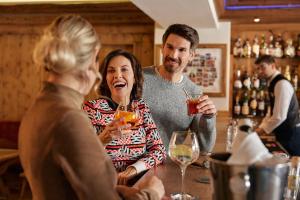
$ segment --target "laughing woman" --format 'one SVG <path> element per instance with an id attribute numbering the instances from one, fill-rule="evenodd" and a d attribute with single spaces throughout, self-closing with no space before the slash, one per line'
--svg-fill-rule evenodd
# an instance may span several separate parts
<path id="1" fill-rule="evenodd" d="M 115 167 L 119 173 L 118 176 L 118 184 L 126 184 L 128 180 L 141 172 L 161 163 L 165 160 L 166 156 L 165 149 L 147 105 L 141 97 L 142 93 L 143 77 L 141 65 L 133 55 L 123 50 L 115 50 L 108 54 L 101 65 L 101 73 L 105 79 L 102 83 L 100 87 L 101 98 L 99 99 L 86 102 L 83 109 L 88 113 L 92 123 L 96 130 L 102 143 L 107 145 L 105 147 L 108 154 L 111 158 Z M 119 105 L 125 103 L 127 107 L 131 105 L 134 101 L 140 117 L 138 125 L 132 127 L 129 125 L 121 125 L 125 118 L 116 120 L 116 111 Z M 130 133 L 124 134 L 124 129 L 130 129 Z"/>

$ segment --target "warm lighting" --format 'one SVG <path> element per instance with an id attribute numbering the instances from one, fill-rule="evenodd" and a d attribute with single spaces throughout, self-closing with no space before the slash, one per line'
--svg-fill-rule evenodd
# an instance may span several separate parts
<path id="1" fill-rule="evenodd" d="M 256 17 L 255 17 L 253 21 L 256 23 L 259 23 L 260 22 L 260 18 Z"/>

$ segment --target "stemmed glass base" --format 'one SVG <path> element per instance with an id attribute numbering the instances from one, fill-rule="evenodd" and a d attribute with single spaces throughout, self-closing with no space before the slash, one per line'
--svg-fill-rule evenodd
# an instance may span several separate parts
<path id="1" fill-rule="evenodd" d="M 192 196 L 189 194 L 175 193 L 177 194 L 171 194 L 170 196 L 172 200 L 199 200 L 199 198 Z"/>

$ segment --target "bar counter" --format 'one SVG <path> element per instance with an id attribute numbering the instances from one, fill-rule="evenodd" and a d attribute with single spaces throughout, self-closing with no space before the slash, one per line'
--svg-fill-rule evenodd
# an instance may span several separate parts
<path id="1" fill-rule="evenodd" d="M 185 186 L 185 192 L 194 196 L 198 199 L 205 200 L 212 200 L 212 183 L 200 183 L 199 180 L 201 177 L 210 178 L 210 170 L 199 166 L 189 165 L 187 168 L 184 182 Z M 155 175 L 162 180 L 164 185 L 166 194 L 165 195 L 166 197 L 170 197 L 170 194 L 180 193 L 181 189 L 181 174 L 180 167 L 174 163 L 169 159 L 163 164 L 151 169 L 142 176 L 138 182 L 143 181 L 146 177 Z"/>

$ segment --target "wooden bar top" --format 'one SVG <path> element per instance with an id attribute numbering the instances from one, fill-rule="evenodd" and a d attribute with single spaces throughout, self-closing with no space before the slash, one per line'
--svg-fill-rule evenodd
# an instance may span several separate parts
<path id="1" fill-rule="evenodd" d="M 197 197 L 197 199 L 206 200 L 212 200 L 212 183 L 200 183 L 198 180 L 201 178 L 210 178 L 210 173 L 209 169 L 206 169 L 198 166 L 190 165 L 187 168 L 184 182 L 185 184 L 185 192 L 192 195 Z M 180 167 L 174 163 L 169 159 L 165 163 L 149 170 L 138 182 L 141 181 L 147 177 L 155 175 L 162 180 L 165 188 L 165 192 L 166 192 L 165 196 L 170 197 L 170 194 L 180 193 L 181 189 L 181 174 Z"/>

